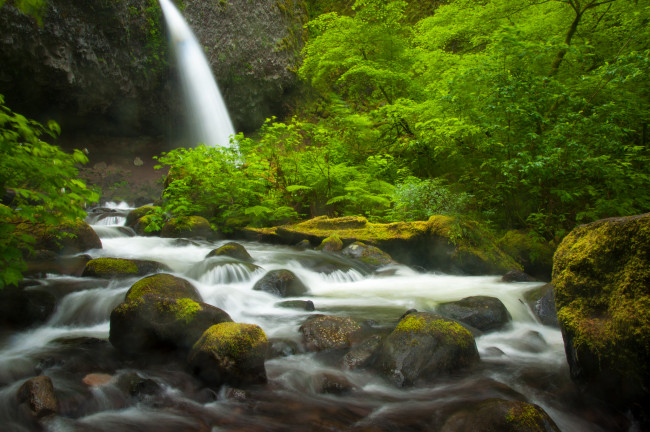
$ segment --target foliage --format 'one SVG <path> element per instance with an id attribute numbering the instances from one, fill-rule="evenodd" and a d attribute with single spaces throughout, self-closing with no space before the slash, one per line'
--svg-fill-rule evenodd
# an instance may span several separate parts
<path id="1" fill-rule="evenodd" d="M 77 149 L 71 154 L 67 154 L 55 146 L 44 142 L 40 137 L 44 135 L 54 138 L 59 132 L 59 126 L 51 121 L 46 128 L 38 123 L 12 111 L 4 105 L 4 99 L 0 94 L 0 190 L 5 194 L 6 204 L 0 207 L 0 287 L 19 282 L 25 267 L 21 252 L 28 249 L 33 239 L 26 235 L 13 235 L 16 223 L 36 223 L 50 225 L 85 217 L 84 205 L 98 201 L 98 194 L 86 188 L 86 184 L 77 178 L 77 165 L 88 162 L 87 157 Z"/>

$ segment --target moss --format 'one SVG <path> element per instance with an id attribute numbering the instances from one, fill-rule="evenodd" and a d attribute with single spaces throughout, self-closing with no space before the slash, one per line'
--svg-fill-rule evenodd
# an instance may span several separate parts
<path id="1" fill-rule="evenodd" d="M 160 207 L 148 205 L 143 206 L 133 210 L 128 214 L 126 220 L 125 225 L 131 227 L 135 226 L 135 225 L 140 219 L 157 211 L 160 210 Z"/>
<path id="2" fill-rule="evenodd" d="M 174 312 L 176 319 L 180 321 L 184 321 L 187 325 L 195 316 L 198 311 L 203 310 L 200 304 L 192 300 L 187 298 L 186 298 L 176 300 L 175 304 L 171 307 L 171 311 Z"/>
<path id="3" fill-rule="evenodd" d="M 543 425 L 545 420 L 541 412 L 532 405 L 527 403 L 521 402 L 520 404 L 509 409 L 506 415 L 506 421 L 513 426 L 515 430 L 531 431 L 544 430 Z"/>
<path id="4" fill-rule="evenodd" d="M 235 360 L 239 360 L 252 354 L 255 357 L 264 356 L 268 341 L 267 337 L 263 330 L 258 326 L 253 324 L 246 324 L 230 322 L 227 322 L 215 325 L 206 330 L 201 337 L 195 344 L 193 349 L 199 349 L 203 351 L 213 351 L 218 353 L 222 356 L 226 356 Z"/>
<path id="5" fill-rule="evenodd" d="M 340 251 L 343 247 L 343 242 L 338 234 L 334 233 L 322 241 L 322 243 L 315 249 L 319 250 L 323 250 L 332 252 L 336 251 Z"/>
<path id="6" fill-rule="evenodd" d="M 87 271 L 95 275 L 137 275 L 139 270 L 137 265 L 132 260 L 117 258 L 100 258 L 89 261 L 86 265 L 86 271 Z"/>
<path id="7" fill-rule="evenodd" d="M 585 350 L 596 356 L 602 370 L 612 369 L 632 378 L 650 380 L 650 370 L 647 363 L 650 359 L 650 265 L 648 253 L 650 249 L 650 213 L 635 217 L 607 219 L 576 228 L 561 243 L 554 256 L 553 281 L 560 325 L 578 352 Z"/>
<path id="8" fill-rule="evenodd" d="M 125 297 L 125 301 L 136 299 L 148 294 L 155 294 L 177 299 L 182 298 L 190 298 L 196 301 L 201 301 L 200 296 L 196 290 L 190 283 L 185 280 L 166 273 L 162 273 L 144 278 L 135 283 L 129 290 Z"/>
<path id="9" fill-rule="evenodd" d="M 394 331 L 398 333 L 405 333 L 425 335 L 430 335 L 443 339 L 447 344 L 456 343 L 462 347 L 466 347 L 473 343 L 473 337 L 469 331 L 456 322 L 442 318 L 443 317 L 435 318 L 434 316 L 415 313 L 417 314 L 409 314 L 400 321 Z"/>

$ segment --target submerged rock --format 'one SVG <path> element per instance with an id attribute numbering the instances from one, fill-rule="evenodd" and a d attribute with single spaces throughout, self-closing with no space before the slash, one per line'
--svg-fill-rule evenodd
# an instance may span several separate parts
<path id="1" fill-rule="evenodd" d="M 536 405 L 525 402 L 500 399 L 489 399 L 483 401 L 470 403 L 468 407 L 456 412 L 444 424 L 440 432 L 490 432 L 494 431 L 505 432 L 560 432 L 558 427 L 543 409 Z"/>
<path id="2" fill-rule="evenodd" d="M 279 269 L 281 270 L 272 270 L 267 273 L 258 281 L 254 285 L 253 290 L 262 291 L 282 297 L 292 297 L 301 296 L 307 293 L 308 289 L 298 277 L 294 273 L 289 270 Z"/>
<path id="3" fill-rule="evenodd" d="M 89 261 L 86 265 L 84 270 L 81 276 L 88 277 L 98 277 L 109 278 L 126 277 L 141 276 L 162 271 L 170 271 L 169 267 L 161 263 L 153 261 L 116 258 L 98 258 Z"/>
<path id="4" fill-rule="evenodd" d="M 234 242 L 229 242 L 212 251 L 205 257 L 208 258 L 218 256 L 227 256 L 241 261 L 248 262 L 252 262 L 253 259 L 245 248 L 245 247 L 238 243 Z"/>
<path id="5" fill-rule="evenodd" d="M 458 323 L 434 314 L 418 312 L 409 314 L 402 318 L 396 327 L 381 343 L 372 367 L 398 387 L 413 385 L 421 381 L 427 381 L 442 375 L 470 367 L 479 361 L 479 354 L 472 334 Z"/>
<path id="6" fill-rule="evenodd" d="M 289 300 L 287 301 L 279 302 L 275 304 L 278 307 L 308 311 L 314 311 L 315 307 L 313 301 L 309 300 Z"/>
<path id="7" fill-rule="evenodd" d="M 437 312 L 444 316 L 468 325 L 484 332 L 492 331 L 500 329 L 509 322 L 511 318 L 505 306 L 498 298 L 486 296 L 472 296 L 454 302 L 444 303 L 438 306 Z"/>
<path id="8" fill-rule="evenodd" d="M 303 342 L 306 348 L 310 351 L 315 351 L 338 350 L 350 348 L 355 343 L 359 343 L 363 335 L 363 328 L 360 323 L 348 317 L 344 317 L 324 315 L 321 315 L 310 318 L 298 328 L 302 335 Z"/>
<path id="9" fill-rule="evenodd" d="M 160 273 L 141 279 L 130 287 L 125 296 L 126 301 L 134 300 L 147 294 L 154 294 L 175 299 L 187 298 L 197 302 L 202 302 L 201 296 L 195 287 L 191 283 L 184 279 L 165 273 Z"/>
<path id="10" fill-rule="evenodd" d="M 19 389 L 17 395 L 18 403 L 26 405 L 31 415 L 37 419 L 43 419 L 44 417 L 58 413 L 58 402 L 54 391 L 54 387 L 50 377 L 41 375 L 27 380 Z"/>
<path id="11" fill-rule="evenodd" d="M 534 314 L 542 324 L 550 326 L 559 327 L 555 302 L 554 288 L 552 283 L 549 283 L 528 292 L 523 296 L 526 302 Z"/>
<path id="12" fill-rule="evenodd" d="M 562 241 L 554 257 L 553 280 L 558 317 L 564 340 L 571 376 L 586 391 L 619 406 L 628 407 L 632 404 L 645 405 L 650 395 L 650 213 L 637 216 L 606 219 L 577 227 Z"/>
<path id="13" fill-rule="evenodd" d="M 192 348 L 188 356 L 188 362 L 195 374 L 208 384 L 212 386 L 219 386 L 226 383 L 232 385 L 260 384 L 265 383 L 267 379 L 264 364 L 269 346 L 268 340 L 263 330 L 258 325 L 228 322 L 215 325 L 207 329 Z"/>
<path id="14" fill-rule="evenodd" d="M 153 294 L 146 294 L 132 300 L 124 302 L 111 311 L 109 341 L 120 351 L 131 354 L 145 353 L 150 350 L 169 348 L 184 350 L 189 350 L 192 346 L 201 336 L 205 330 L 216 324 L 233 321 L 229 315 L 219 308 L 187 298 L 175 299 Z"/>

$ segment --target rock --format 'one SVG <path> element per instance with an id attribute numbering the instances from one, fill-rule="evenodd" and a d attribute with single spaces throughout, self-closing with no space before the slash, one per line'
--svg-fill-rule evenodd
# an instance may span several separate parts
<path id="1" fill-rule="evenodd" d="M 278 307 L 293 309 L 297 309 L 307 311 L 314 311 L 315 307 L 313 301 L 309 300 L 289 300 L 287 301 L 279 302 L 275 304 Z"/>
<path id="2" fill-rule="evenodd" d="M 51 294 L 45 291 L 38 289 L 23 289 L 22 287 L 10 286 L 6 286 L 0 292 L 0 325 L 20 328 L 24 328 L 45 322 L 51 315 L 54 311 L 56 304 L 56 298 Z"/>
<path id="3" fill-rule="evenodd" d="M 544 338 L 539 332 L 530 330 L 526 332 L 520 339 L 516 340 L 513 344 L 514 347 L 520 350 L 535 353 L 539 353 L 543 352 L 547 350 L 549 346 L 547 342 Z"/>
<path id="4" fill-rule="evenodd" d="M 104 385 L 110 382 L 113 378 L 113 376 L 108 374 L 102 373 L 90 373 L 85 376 L 82 380 L 84 384 L 90 387 L 99 387 Z"/>
<path id="5" fill-rule="evenodd" d="M 184 279 L 165 273 L 161 273 L 146 277 L 133 284 L 124 297 L 126 301 L 134 300 L 147 294 L 154 294 L 175 299 L 187 298 L 199 302 L 203 301 L 199 293 L 193 285 Z"/>
<path id="6" fill-rule="evenodd" d="M 492 331 L 500 329 L 509 322 L 511 318 L 507 310 L 503 304 L 498 298 L 486 296 L 472 296 L 453 302 L 441 304 L 437 307 L 437 312 L 444 316 L 468 325 L 484 332 Z"/>
<path id="7" fill-rule="evenodd" d="M 92 249 L 102 249 L 102 243 L 98 236 L 88 223 L 82 220 L 77 220 L 62 223 L 54 226 L 35 223 L 21 223 L 17 225 L 13 235 L 28 235 L 34 238 L 35 242 L 31 246 L 35 251 L 44 250 L 54 252 L 60 255 L 68 255 L 80 253 Z"/>
<path id="8" fill-rule="evenodd" d="M 139 236 L 149 237 L 152 236 L 161 236 L 161 229 L 152 229 L 149 231 L 147 231 L 151 223 L 156 216 L 152 214 L 148 214 L 138 219 L 133 227 L 134 232 Z"/>
<path id="9" fill-rule="evenodd" d="M 269 359 L 280 357 L 287 357 L 295 354 L 299 352 L 299 348 L 297 343 L 292 340 L 278 339 L 270 339 L 270 346 L 268 354 L 267 354 Z"/>
<path id="10" fill-rule="evenodd" d="M 303 343 L 309 351 L 315 351 L 338 350 L 346 349 L 361 341 L 363 334 L 363 328 L 360 323 L 348 317 L 342 317 L 325 315 L 321 315 L 310 318 L 298 328 L 302 335 Z"/>
<path id="11" fill-rule="evenodd" d="M 215 325 L 206 330 L 190 351 L 188 358 L 188 363 L 196 375 L 209 385 L 216 386 L 227 384 L 236 386 L 250 384 L 261 384 L 266 383 L 266 371 L 264 367 L 264 363 L 269 346 L 268 340 L 263 330 L 258 325 L 228 322 Z"/>
<path id="12" fill-rule="evenodd" d="M 140 354 L 151 350 L 170 348 L 184 350 L 189 350 L 192 346 L 201 336 L 205 330 L 216 324 L 233 321 L 229 315 L 222 310 L 213 306 L 186 298 L 169 298 L 154 294 L 146 294 L 133 300 L 124 302 L 117 307 L 111 312 L 109 340 L 119 351 L 131 354 Z"/>
<path id="13" fill-rule="evenodd" d="M 253 275 L 262 270 L 262 268 L 254 264 L 245 262 L 226 262 L 213 258 L 209 258 L 195 264 L 187 273 L 188 277 L 210 283 L 217 284 L 225 284 L 245 281 L 250 280 Z"/>
<path id="14" fill-rule="evenodd" d="M 498 246 L 512 257 L 523 266 L 523 271 L 527 274 L 541 281 L 550 281 L 553 264 L 553 255 L 557 245 L 551 242 L 547 242 L 537 236 L 530 235 L 530 233 L 519 230 L 511 230 L 497 241 Z"/>
<path id="15" fill-rule="evenodd" d="M 23 274 L 26 276 L 43 277 L 48 273 L 77 276 L 81 276 L 87 262 L 92 258 L 88 254 L 76 255 L 60 255 L 51 251 L 39 250 L 31 253 L 26 259 L 27 269 Z"/>
<path id="16" fill-rule="evenodd" d="M 58 413 L 58 404 L 52 381 L 49 376 L 38 376 L 28 380 L 18 390 L 17 396 L 19 404 L 26 404 L 31 414 L 38 419 L 43 419 L 44 417 Z"/>
<path id="17" fill-rule="evenodd" d="M 488 399 L 483 401 L 471 403 L 465 408 L 455 413 L 445 422 L 440 432 L 489 432 L 493 431 L 508 432 L 560 432 L 558 427 L 543 409 L 536 405 L 525 402 L 500 399 Z"/>
<path id="18" fill-rule="evenodd" d="M 504 274 L 502 278 L 502 282 L 536 282 L 536 279 L 520 270 L 512 270 Z"/>
<path id="19" fill-rule="evenodd" d="M 127 372 L 127 373 L 120 375 L 117 380 L 117 387 L 129 395 L 136 397 L 140 397 L 162 393 L 164 390 L 161 385 L 152 379 L 143 377 L 136 372 Z"/>
<path id="20" fill-rule="evenodd" d="M 206 257 L 207 258 L 217 256 L 227 256 L 241 261 L 248 262 L 252 262 L 253 259 L 248 252 L 243 246 L 238 243 L 233 242 L 229 242 L 220 247 L 211 251 Z"/>
<path id="21" fill-rule="evenodd" d="M 353 370 L 358 368 L 362 368 L 368 366 L 381 343 L 382 339 L 379 335 L 372 335 L 359 344 L 352 347 L 344 356 L 342 362 L 345 369 Z"/>
<path id="22" fill-rule="evenodd" d="M 161 231 L 161 237 L 168 238 L 202 238 L 209 239 L 213 237 L 214 233 L 208 221 L 204 217 L 198 216 L 184 216 L 171 219 L 164 224 Z"/>
<path id="23" fill-rule="evenodd" d="M 307 293 L 308 289 L 294 273 L 288 270 L 281 269 L 279 270 L 272 270 L 265 274 L 260 280 L 256 282 L 253 288 L 255 290 L 262 291 L 282 297 L 292 297 L 301 296 Z"/>
<path id="24" fill-rule="evenodd" d="M 345 248 L 342 253 L 350 258 L 357 260 L 373 270 L 376 270 L 381 267 L 394 263 L 391 256 L 374 246 L 365 244 L 359 241 L 356 241 Z"/>
<path id="25" fill-rule="evenodd" d="M 378 372 L 399 387 L 413 385 L 421 381 L 429 381 L 441 375 L 458 371 L 476 364 L 479 360 L 479 356 L 475 342 L 471 333 L 456 322 L 433 314 L 418 312 L 409 314 L 402 318 L 394 330 L 382 341 L 372 366 Z"/>
<path id="26" fill-rule="evenodd" d="M 113 278 L 124 277 L 143 276 L 162 271 L 170 271 L 171 269 L 164 264 L 153 261 L 116 258 L 100 258 L 91 260 L 87 263 L 81 276 L 88 277 L 94 277 Z"/>
<path id="27" fill-rule="evenodd" d="M 590 394 L 601 398 L 621 408 L 626 408 L 633 404 L 645 404 L 650 396 L 650 277 L 650 213 L 644 215 L 606 219 L 577 227 L 562 241 L 554 256 L 553 280 L 558 318 L 564 339 L 565 349 L 572 379 Z"/>
<path id="28" fill-rule="evenodd" d="M 146 205 L 132 210 L 128 213 L 126 217 L 125 226 L 129 227 L 134 228 L 139 220 L 143 217 L 153 213 L 161 209 L 159 207 L 150 205 Z"/>
<path id="29" fill-rule="evenodd" d="M 352 392 L 355 388 L 354 384 L 349 381 L 346 377 L 340 374 L 328 373 L 323 374 L 315 377 L 315 385 L 314 385 L 316 393 L 325 394 L 332 394 L 337 395 L 346 394 Z"/>
<path id="30" fill-rule="evenodd" d="M 315 249 L 328 252 L 335 252 L 343 250 L 343 242 L 339 236 L 335 233 L 324 239 L 318 247 Z"/>
<path id="31" fill-rule="evenodd" d="M 555 302 L 554 288 L 552 283 L 549 283 L 525 293 L 523 297 L 530 308 L 542 324 L 555 327 L 559 327 Z"/>

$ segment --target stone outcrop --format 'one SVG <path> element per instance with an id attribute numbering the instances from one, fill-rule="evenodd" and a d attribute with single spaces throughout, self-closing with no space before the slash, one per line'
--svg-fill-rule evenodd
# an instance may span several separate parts
<path id="1" fill-rule="evenodd" d="M 632 405 L 647 406 L 650 386 L 650 213 L 637 216 L 605 219 L 575 228 L 561 243 L 554 256 L 553 280 L 558 319 L 563 334 L 566 353 L 572 378 L 592 395 L 596 395 L 617 405 L 628 407 Z"/>

